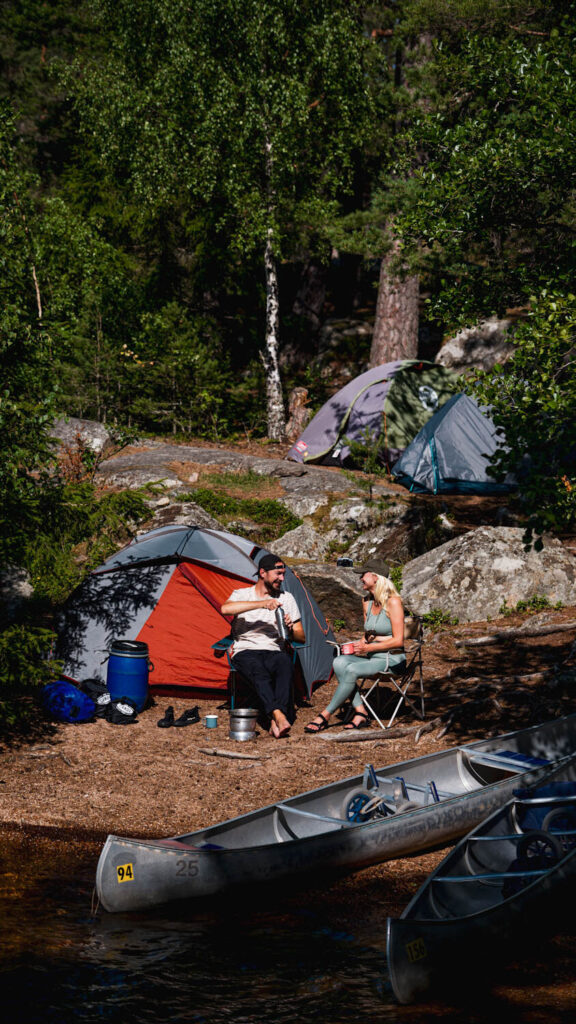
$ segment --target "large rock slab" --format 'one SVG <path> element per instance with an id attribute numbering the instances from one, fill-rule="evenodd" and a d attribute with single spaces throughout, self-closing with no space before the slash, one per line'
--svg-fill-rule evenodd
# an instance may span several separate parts
<path id="1" fill-rule="evenodd" d="M 108 487 L 137 488 L 154 481 L 163 481 L 174 490 L 181 488 L 189 489 L 190 480 L 178 475 L 178 470 L 188 465 L 196 468 L 205 467 L 211 470 L 220 468 L 228 472 L 244 472 L 250 470 L 264 477 L 276 478 L 286 495 L 298 498 L 316 498 L 321 503 L 333 494 L 349 494 L 356 485 L 335 469 L 316 466 L 303 466 L 282 460 L 263 458 L 220 448 L 200 448 L 192 446 L 171 444 L 164 442 L 147 441 L 102 462 L 98 468 L 95 481 L 101 486 Z"/>
<path id="2" fill-rule="evenodd" d="M 380 524 L 373 528 L 365 529 L 350 545 L 346 553 L 353 558 L 355 564 L 360 564 L 372 558 L 386 561 L 392 566 L 401 565 L 450 539 L 454 528 L 443 512 L 438 513 L 430 506 L 424 504 L 408 506 L 404 503 L 395 503 L 388 508 Z"/>
<path id="3" fill-rule="evenodd" d="M 279 539 L 275 540 L 271 546 L 275 554 L 284 559 L 309 559 L 313 561 L 317 561 L 324 558 L 327 552 L 328 544 L 310 525 L 306 523 L 282 535 Z"/>
<path id="4" fill-rule="evenodd" d="M 222 530 L 223 526 L 219 521 L 210 515 L 201 507 L 193 502 L 170 502 L 166 505 L 161 505 L 158 501 L 157 508 L 152 508 L 153 522 L 138 530 L 139 534 L 146 533 L 150 530 L 173 525 L 196 526 L 208 529 Z"/>
<path id="5" fill-rule="evenodd" d="M 55 419 L 51 432 L 52 438 L 64 446 L 73 448 L 77 446 L 78 442 L 95 452 L 102 452 L 111 441 L 111 437 L 106 427 L 99 422 L 71 417 Z"/>
<path id="6" fill-rule="evenodd" d="M 514 346 L 508 333 L 511 324 L 510 320 L 501 320 L 491 318 L 472 327 L 463 329 L 443 344 L 435 360 L 439 364 L 449 368 L 458 373 L 463 373 L 470 369 L 489 370 L 496 364 L 506 362 L 514 352 Z"/>
<path id="7" fill-rule="evenodd" d="M 437 608 L 462 621 L 480 621 L 500 615 L 502 606 L 515 607 L 518 602 L 537 596 L 547 597 L 551 603 L 574 604 L 576 578 L 576 560 L 557 539 L 548 537 L 541 552 L 523 550 L 523 529 L 514 527 L 480 527 L 416 558 L 404 567 L 402 596 L 413 611 L 423 615 Z"/>
<path id="8" fill-rule="evenodd" d="M 363 628 L 361 586 L 358 577 L 348 568 L 340 568 L 333 564 L 309 563 L 298 563 L 290 565 L 308 588 L 327 619 L 333 624 L 338 620 L 342 620 L 346 624 L 343 628 L 351 631 Z"/>

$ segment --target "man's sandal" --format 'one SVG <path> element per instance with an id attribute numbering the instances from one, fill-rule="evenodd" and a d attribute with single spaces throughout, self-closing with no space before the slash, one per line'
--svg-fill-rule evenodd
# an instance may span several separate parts
<path id="1" fill-rule="evenodd" d="M 319 733 L 323 731 L 329 727 L 329 722 L 322 713 L 319 713 L 317 717 L 321 719 L 321 722 L 314 720 L 306 726 L 304 730 L 306 733 L 315 734 Z"/>
<path id="2" fill-rule="evenodd" d="M 348 724 L 344 726 L 345 730 L 357 729 L 361 729 L 368 728 L 370 720 L 368 715 L 360 711 L 356 711 L 353 718 L 359 718 L 362 720 L 356 724 L 352 721 Z"/>

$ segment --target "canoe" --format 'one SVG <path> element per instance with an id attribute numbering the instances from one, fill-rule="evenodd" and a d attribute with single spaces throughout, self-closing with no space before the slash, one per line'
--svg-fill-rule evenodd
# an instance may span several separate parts
<path id="1" fill-rule="evenodd" d="M 139 911 L 173 901 L 214 895 L 235 887 L 267 882 L 324 869 L 351 870 L 448 843 L 459 838 L 509 799 L 520 777 L 527 782 L 542 780 L 555 762 L 576 748 L 576 714 L 536 726 L 376 769 L 368 764 L 363 774 L 318 788 L 198 831 L 172 837 L 146 840 L 109 835 L 97 865 L 96 892 L 102 906 L 109 912 Z"/>
<path id="2" fill-rule="evenodd" d="M 400 918 L 387 920 L 387 954 L 389 979 L 397 1001 L 405 1005 L 435 996 L 451 999 L 474 990 L 474 984 L 485 987 L 490 969 L 526 954 L 534 940 L 539 941 L 557 925 L 562 905 L 572 905 L 567 886 L 576 884 L 576 755 L 571 756 L 549 773 L 544 783 L 516 788 L 514 797 L 463 838 L 434 870 L 405 909 Z"/>

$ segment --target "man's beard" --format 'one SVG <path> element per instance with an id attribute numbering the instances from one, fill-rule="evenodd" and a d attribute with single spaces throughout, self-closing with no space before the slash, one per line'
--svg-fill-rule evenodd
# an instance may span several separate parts
<path id="1" fill-rule="evenodd" d="M 273 595 L 281 591 L 282 581 L 278 580 L 272 583 L 268 582 L 265 584 L 269 594 Z"/>

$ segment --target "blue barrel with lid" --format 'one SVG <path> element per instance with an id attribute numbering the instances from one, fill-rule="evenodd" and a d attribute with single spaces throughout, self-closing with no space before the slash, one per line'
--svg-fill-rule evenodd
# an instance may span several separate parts
<path id="1" fill-rule="evenodd" d="M 112 700 L 117 700 L 123 697 L 129 698 L 135 704 L 138 711 L 142 711 L 147 702 L 149 691 L 149 672 L 152 667 L 149 662 L 149 652 L 147 644 L 139 641 L 121 640 L 116 640 L 111 643 L 107 672 L 107 686 Z"/>

